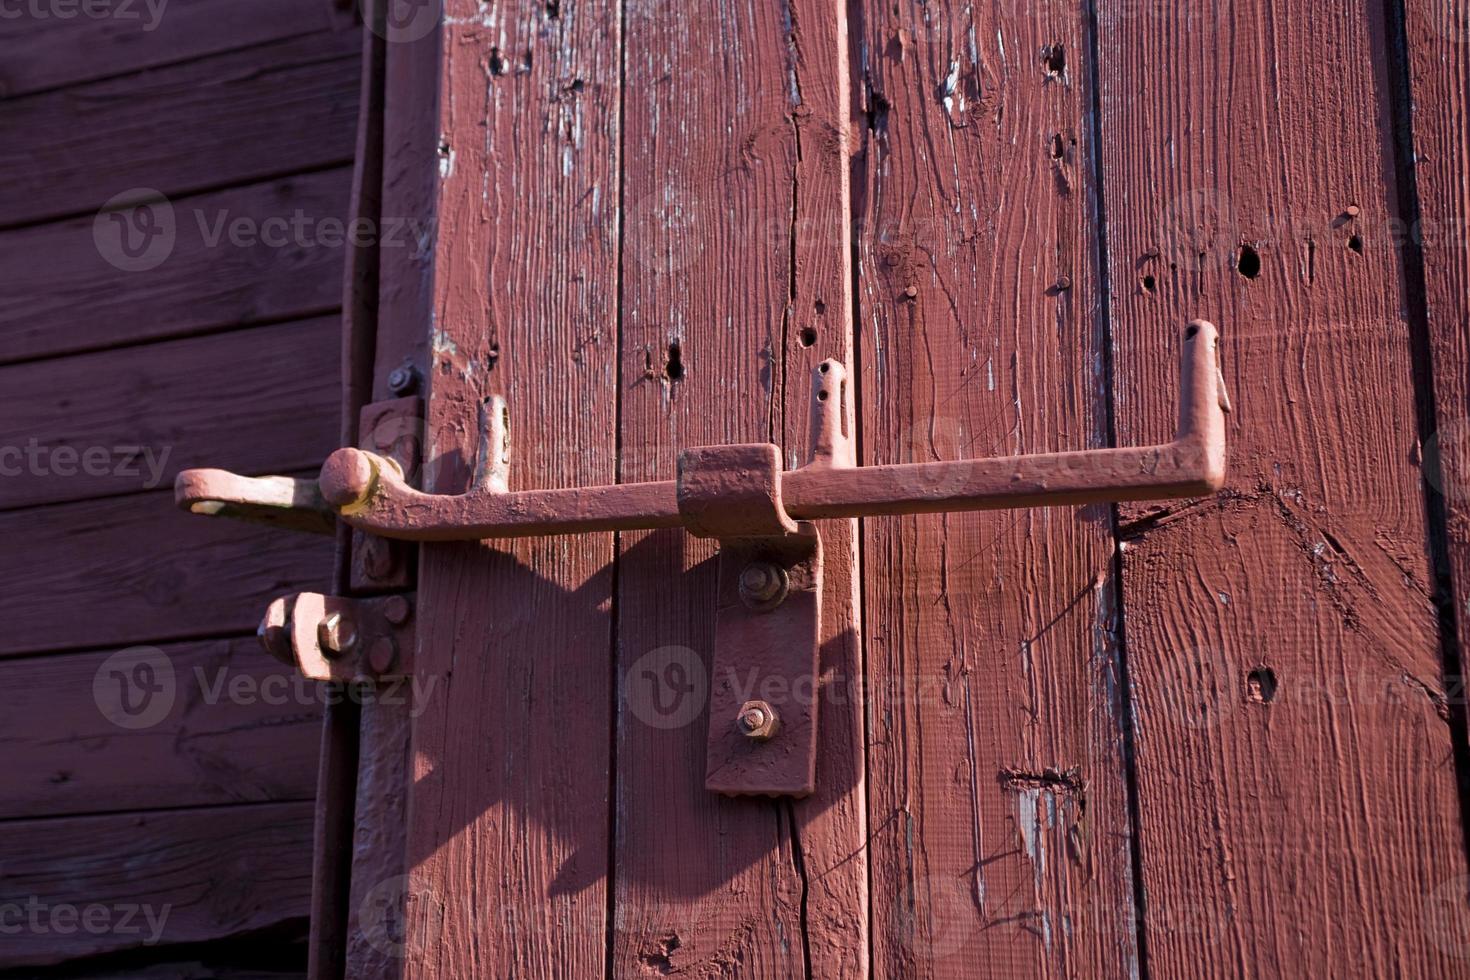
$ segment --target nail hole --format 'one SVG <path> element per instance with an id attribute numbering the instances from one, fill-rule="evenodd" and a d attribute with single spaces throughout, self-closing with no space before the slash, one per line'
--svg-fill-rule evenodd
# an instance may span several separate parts
<path id="1" fill-rule="evenodd" d="M 1274 671 L 1267 667 L 1259 667 L 1249 672 L 1247 679 L 1247 696 L 1251 702 L 1268 704 L 1275 700 L 1278 688 L 1278 684 Z"/>
<path id="2" fill-rule="evenodd" d="M 1185 340 L 1191 340 L 1199 333 L 1199 327 L 1196 325 L 1189 325 L 1185 332 Z"/>
<path id="3" fill-rule="evenodd" d="M 824 314 L 826 310 L 826 305 L 824 301 L 820 299 L 815 301 L 814 306 L 815 313 L 820 316 Z"/>
<path id="4" fill-rule="evenodd" d="M 561 12 L 561 5 L 560 0 L 550 0 L 546 5 L 546 14 L 549 19 L 558 19 Z"/>
<path id="5" fill-rule="evenodd" d="M 803 346 L 809 348 L 815 345 L 817 338 L 817 331 L 811 327 L 806 327 L 801 330 L 800 335 L 800 341 Z"/>
<path id="6" fill-rule="evenodd" d="M 1256 250 L 1250 244 L 1243 244 L 1240 249 L 1237 264 L 1237 269 L 1239 273 L 1249 279 L 1254 279 L 1259 276 L 1261 269 L 1261 260 Z"/>
<path id="7" fill-rule="evenodd" d="M 492 47 L 489 57 L 488 65 L 490 72 L 494 75 L 504 75 L 507 69 L 507 62 L 501 51 L 498 47 Z"/>
<path id="8" fill-rule="evenodd" d="M 830 369 L 830 365 L 824 361 L 819 367 L 820 373 L 825 374 L 829 373 Z"/>
<path id="9" fill-rule="evenodd" d="M 1352 235 L 1348 241 L 1348 247 L 1356 253 L 1362 255 L 1364 246 L 1362 238 L 1358 235 Z"/>
<path id="10" fill-rule="evenodd" d="M 818 391 L 817 396 L 818 400 L 824 402 L 828 400 L 829 394 L 827 390 L 823 389 Z"/>
<path id="11" fill-rule="evenodd" d="M 1152 275 L 1147 275 L 1142 278 L 1141 285 L 1144 293 L 1151 294 L 1155 291 L 1156 285 L 1156 278 Z"/>
<path id="12" fill-rule="evenodd" d="M 1053 159 L 1061 160 L 1064 155 L 1064 143 L 1061 134 L 1055 134 L 1052 139 L 1051 150 L 1051 155 Z"/>
<path id="13" fill-rule="evenodd" d="M 684 376 L 684 368 L 681 358 L 681 349 L 677 340 L 669 345 L 665 371 L 666 378 L 672 382 L 680 382 Z"/>
<path id="14" fill-rule="evenodd" d="M 1060 75 L 1065 69 L 1065 56 L 1064 45 L 1057 43 L 1044 50 L 1044 63 L 1048 72 L 1054 75 Z"/>

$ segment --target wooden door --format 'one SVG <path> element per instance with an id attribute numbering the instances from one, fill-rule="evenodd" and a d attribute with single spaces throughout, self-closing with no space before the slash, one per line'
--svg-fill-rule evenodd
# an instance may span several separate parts
<path id="1" fill-rule="evenodd" d="M 720 5 L 446 0 L 442 21 L 401 16 L 388 44 L 414 45 L 438 78 L 438 99 L 388 97 L 388 125 L 438 143 L 412 174 L 437 180 L 421 330 L 429 352 L 425 488 L 453 494 L 476 479 L 481 414 L 497 395 L 510 406 L 512 489 L 669 479 L 683 447 L 773 440 L 793 467 L 808 455 L 811 372 L 826 357 L 848 366 L 863 464 L 1138 445 L 1171 435 L 1179 327 L 1196 315 L 1218 321 L 1233 400 L 1231 486 L 1217 499 L 827 523 L 818 792 L 805 800 L 729 800 L 704 791 L 705 706 L 714 625 L 714 546 L 674 530 L 422 547 L 417 673 L 405 815 L 359 788 L 358 902 L 402 902 L 402 933 L 373 970 L 411 976 L 1026 976 L 1339 975 L 1454 974 L 1470 934 L 1457 760 L 1466 756 L 1451 575 L 1433 564 L 1457 543 L 1414 449 L 1434 428 L 1423 300 L 1426 254 L 1384 232 L 1416 202 L 1400 139 L 1409 68 L 1381 39 L 1403 11 L 1380 3 L 1007 4 L 734 0 Z M 363 826 L 406 825 L 403 879 L 377 840 Z M 1302 53 L 1329 51 L 1354 67 L 1327 77 Z M 401 754 L 403 718 L 364 734 Z"/>

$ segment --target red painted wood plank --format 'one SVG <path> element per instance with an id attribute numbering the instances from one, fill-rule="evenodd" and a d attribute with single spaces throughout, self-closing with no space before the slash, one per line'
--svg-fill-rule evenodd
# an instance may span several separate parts
<path id="1" fill-rule="evenodd" d="M 34 96 L 11 103 L 0 117 L 0 169 L 8 175 L 0 190 L 0 227 L 95 211 L 117 195 L 143 187 L 173 196 L 338 164 L 352 160 L 358 92 L 359 38 L 354 31 L 329 31 Z M 161 130 L 159 120 L 172 121 Z"/>
<path id="2" fill-rule="evenodd" d="M 8 822 L 0 839 L 0 902 L 5 914 L 6 940 L 0 947 L 0 968 L 31 966 L 152 945 L 197 943 L 274 926 L 306 915 L 310 879 L 311 809 L 309 802 Z"/>
<path id="3" fill-rule="evenodd" d="M 304 3 L 299 0 L 110 0 L 88 4 L 17 4 L 9 8 L 4 33 L 0 35 L 0 98 L 10 99 L 47 89 L 86 82 L 332 29 L 351 29 L 352 13 L 330 2 Z"/>
<path id="4" fill-rule="evenodd" d="M 337 446 L 337 371 L 340 325 L 335 316 L 217 335 L 0 368 L 0 508 L 85 499 L 170 487 L 179 469 L 214 465 L 250 475 L 312 468 Z"/>
<path id="5" fill-rule="evenodd" d="M 676 16 L 658 3 L 629 4 L 625 45 L 625 149 L 621 379 L 621 481 L 673 479 L 678 451 L 689 446 L 778 441 L 782 435 L 785 321 L 793 290 L 791 232 L 799 170 L 788 12 L 774 5 L 743 1 L 719 7 L 686 7 Z M 734 964 L 754 976 L 801 976 L 809 946 L 802 924 L 803 879 L 789 803 L 715 796 L 704 785 L 717 569 L 714 542 L 671 531 L 622 535 L 617 594 L 619 699 L 617 729 L 614 972 L 717 974 Z"/>
<path id="6" fill-rule="evenodd" d="M 5 746 L 7 778 L 0 786 L 0 818 L 308 799 L 314 794 L 322 692 L 264 654 L 254 637 L 0 661 L 0 743 Z M 140 684 L 140 665 L 153 672 L 146 688 Z"/>
<path id="7" fill-rule="evenodd" d="M 606 534 L 556 540 L 425 548 L 420 571 L 418 678 L 433 687 L 413 730 L 414 760 L 410 814 L 406 976 L 598 975 L 606 964 L 612 537 Z M 442 493 L 466 487 L 478 452 L 477 419 L 486 396 L 503 392 L 511 411 L 510 479 L 514 488 L 574 486 L 614 479 L 619 65 L 618 9 L 594 4 L 531 5 L 454 0 L 446 6 L 439 129 L 442 140 L 435 274 L 427 485 Z"/>
<path id="8" fill-rule="evenodd" d="M 1136 443 L 1171 432 L 1179 325 L 1199 314 L 1222 326 L 1225 378 L 1232 395 L 1230 483 L 1216 500 L 1124 510 L 1127 651 L 1134 696 L 1148 967 L 1156 975 L 1452 975 L 1463 950 L 1425 928 L 1425 908 L 1448 878 L 1464 875 L 1464 854 L 1419 470 L 1407 302 L 1399 255 L 1386 231 L 1397 216 L 1397 175 L 1386 139 L 1390 116 L 1384 11 L 1378 3 L 1247 2 L 1193 9 L 1193 17 L 1137 18 L 1135 5 L 1107 0 L 1099 5 L 1102 130 L 1119 440 Z M 1466 919 L 1464 878 L 1443 906 L 1462 938 Z M 1286 57 L 1307 49 L 1333 52 L 1330 59 Z"/>
<path id="9" fill-rule="evenodd" d="M 171 490 L 0 513 L 0 535 L 11 555 L 25 558 L 0 564 L 0 590 L 8 597 L 6 629 L 0 636 L 0 656 L 66 649 L 124 645 L 252 631 L 270 600 L 286 592 L 323 589 L 331 563 L 331 541 L 317 536 L 287 533 L 225 520 L 207 520 L 176 510 Z"/>
<path id="10" fill-rule="evenodd" d="M 865 521 L 864 565 L 869 661 L 869 773 L 874 974 L 909 977 L 1129 976 L 1139 973 L 1130 914 L 1132 900 L 1109 515 L 1105 508 L 1055 509 Z M 868 4 L 863 4 L 861 41 L 866 131 L 859 171 L 858 276 L 864 463 L 877 464 L 1086 449 L 1107 445 L 1090 83 L 1086 13 L 1081 7 Z"/>
<path id="11" fill-rule="evenodd" d="M 0 276 L 8 285 L 0 301 L 0 363 L 170 337 L 256 321 L 304 317 L 336 308 L 341 301 L 342 236 L 350 185 L 350 172 L 342 168 L 181 199 L 171 203 L 177 231 L 170 250 L 157 252 L 160 262 L 149 270 L 115 264 L 117 237 L 99 239 L 93 217 L 0 233 Z"/>

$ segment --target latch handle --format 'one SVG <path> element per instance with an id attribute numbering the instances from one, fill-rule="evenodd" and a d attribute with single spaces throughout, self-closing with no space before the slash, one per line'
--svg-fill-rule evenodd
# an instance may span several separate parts
<path id="1" fill-rule="evenodd" d="M 1223 486 L 1226 470 L 1224 414 L 1229 405 L 1217 359 L 1217 328 L 1205 321 L 1192 321 L 1183 332 L 1179 426 L 1171 443 L 1139 448 L 1105 449 L 966 460 L 862 466 L 834 466 L 819 454 L 813 465 L 778 474 L 779 496 L 790 519 L 806 520 L 1179 498 L 1209 494 Z M 505 492 L 497 488 L 476 488 L 460 495 L 430 495 L 409 487 L 391 462 L 370 452 L 346 447 L 333 453 L 322 469 L 320 484 L 324 498 L 353 527 L 386 537 L 420 541 L 472 540 L 688 526 L 690 517 L 681 507 L 678 480 L 578 488 Z"/>

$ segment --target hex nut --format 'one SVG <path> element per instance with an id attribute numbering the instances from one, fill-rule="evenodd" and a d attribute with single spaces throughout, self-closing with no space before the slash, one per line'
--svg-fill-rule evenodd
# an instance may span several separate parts
<path id="1" fill-rule="evenodd" d="M 339 612 L 331 612 L 318 624 L 318 639 L 324 653 L 329 656 L 340 655 L 351 649 L 356 643 L 358 638 L 355 623 L 347 616 Z"/>
<path id="2" fill-rule="evenodd" d="M 770 562 L 756 561 L 746 566 L 740 574 L 738 586 L 741 599 L 748 607 L 758 610 L 768 610 L 774 608 L 783 601 L 789 590 L 789 578 L 785 569 Z"/>
<path id="3" fill-rule="evenodd" d="M 748 738 L 758 741 L 766 741 L 773 737 L 779 728 L 779 718 L 773 707 L 763 699 L 744 702 L 737 719 L 737 728 Z"/>

